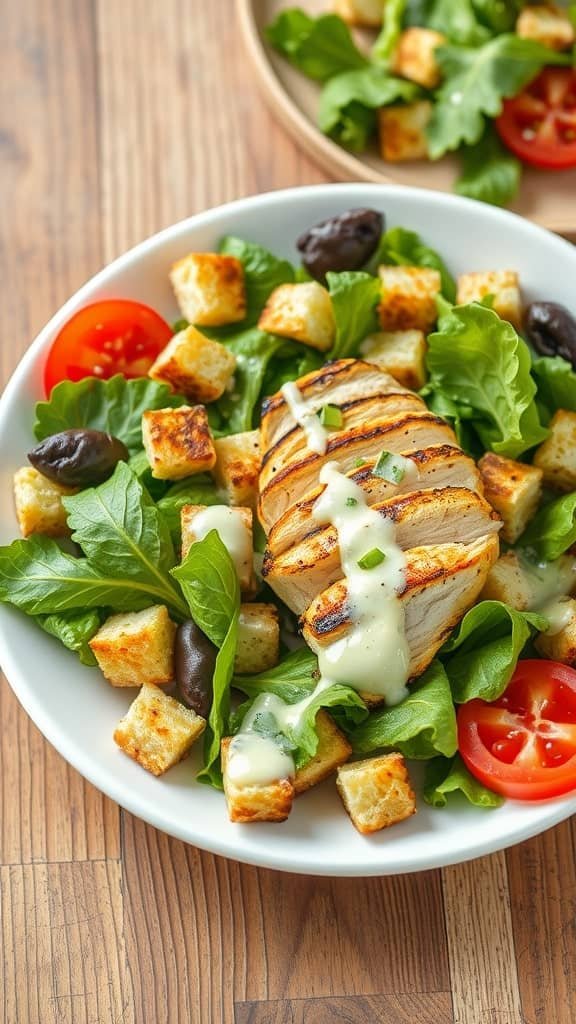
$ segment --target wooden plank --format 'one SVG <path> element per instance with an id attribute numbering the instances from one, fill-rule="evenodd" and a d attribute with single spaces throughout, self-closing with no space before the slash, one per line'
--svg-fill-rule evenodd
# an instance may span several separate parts
<path id="1" fill-rule="evenodd" d="M 530 1023 L 550 1020 L 557 1024 L 572 1024 L 576 1018 L 576 846 L 569 821 L 540 836 L 508 851 L 507 856 L 512 916 L 521 996 L 525 1018 Z"/>
<path id="2" fill-rule="evenodd" d="M 242 1003 L 235 1007 L 235 1024 L 339 1024 L 438 1024 L 452 1024 L 453 1020 L 450 992 L 445 993 L 409 994 L 402 993 L 397 995 L 356 997 L 339 997 Z"/>
<path id="3" fill-rule="evenodd" d="M 524 1024 L 519 992 L 505 855 L 501 853 L 443 870 L 444 903 L 454 1009 L 455 1024 Z"/>
<path id="4" fill-rule="evenodd" d="M 60 0 L 48 5 L 39 0 L 28 0 L 24 3 L 4 5 L 2 17 L 3 72 L 0 78 L 0 237 L 0 278 L 3 287 L 0 308 L 0 372 L 4 381 L 35 333 L 71 292 L 99 266 L 101 258 L 98 200 L 95 45 L 91 3 Z M 119 853 L 119 810 L 81 780 L 41 738 L 18 707 L 6 684 L 2 684 L 0 696 L 0 770 L 4 812 L 0 827 L 0 863 L 118 857 Z"/>
<path id="5" fill-rule="evenodd" d="M 0 868 L 0 887 L 3 909 L 2 930 L 4 969 L 4 1024 L 89 1024 L 118 1021 L 135 1024 L 122 930 L 121 869 L 119 863 L 97 863 L 14 866 Z"/>

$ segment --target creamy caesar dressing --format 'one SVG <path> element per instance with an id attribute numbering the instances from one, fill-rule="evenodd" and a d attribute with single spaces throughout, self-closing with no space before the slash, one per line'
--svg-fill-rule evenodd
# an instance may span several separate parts
<path id="1" fill-rule="evenodd" d="M 378 459 L 374 468 L 374 474 L 392 483 L 398 484 L 403 483 L 405 489 L 418 486 L 420 479 L 420 473 L 417 464 L 411 459 L 400 454 L 393 454 L 389 452 L 383 452 Z"/>
<path id="2" fill-rule="evenodd" d="M 545 606 L 559 598 L 569 595 L 576 585 L 576 558 L 569 555 L 564 555 L 551 562 L 537 561 L 532 560 L 525 551 L 521 550 L 517 552 L 518 563 L 530 592 L 529 610 L 540 611 Z"/>
<path id="3" fill-rule="evenodd" d="M 193 522 L 194 535 L 198 541 L 204 539 L 211 530 L 216 530 L 222 542 L 228 551 L 235 565 L 240 578 L 245 578 L 250 569 L 253 557 L 251 533 L 243 519 L 240 510 L 223 505 L 214 505 L 207 507 L 195 515 Z"/>
<path id="4" fill-rule="evenodd" d="M 308 448 L 318 454 L 325 454 L 327 446 L 328 433 L 313 410 L 308 404 L 294 382 L 288 382 L 282 386 L 281 392 L 297 424 L 303 429 L 306 439 Z"/>
<path id="5" fill-rule="evenodd" d="M 548 620 L 548 627 L 544 632 L 548 635 L 554 636 L 567 626 L 571 620 L 573 615 L 571 600 L 566 596 L 565 598 L 549 602 L 541 607 L 539 610 L 544 617 Z"/>

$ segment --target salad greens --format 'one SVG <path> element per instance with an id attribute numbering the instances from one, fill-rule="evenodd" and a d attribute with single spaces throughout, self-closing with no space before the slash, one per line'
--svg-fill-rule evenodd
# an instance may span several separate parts
<path id="1" fill-rule="evenodd" d="M 102 616 L 98 610 L 76 611 L 65 613 L 55 613 L 36 616 L 36 622 L 47 633 L 60 640 L 66 648 L 78 654 L 80 662 L 87 666 L 97 666 L 97 661 L 89 646 L 89 642 L 98 630 L 102 622 Z"/>
<path id="2" fill-rule="evenodd" d="M 329 358 L 336 359 L 345 358 L 358 352 L 360 344 L 368 334 L 377 329 L 376 307 L 380 297 L 380 285 L 378 279 L 366 273 L 358 272 L 329 273 L 327 275 L 328 288 L 331 296 L 336 324 L 336 336 L 334 344 L 329 354 Z"/>
<path id="3" fill-rule="evenodd" d="M 557 559 L 576 543 L 576 491 L 557 498 L 543 505 L 534 517 L 519 542 L 522 547 L 530 547 L 534 549 L 539 557 L 550 562 Z"/>
<path id="4" fill-rule="evenodd" d="M 424 94 L 418 85 L 390 75 L 383 69 L 373 64 L 359 69 L 342 72 L 329 79 L 321 90 L 318 114 L 318 123 L 321 130 L 351 151 L 359 152 L 365 149 L 377 126 L 377 109 L 395 102 L 413 102 Z"/>
<path id="5" fill-rule="evenodd" d="M 446 265 L 438 252 L 427 245 L 417 233 L 400 227 L 394 227 L 384 233 L 374 259 L 376 269 L 379 264 L 413 266 L 439 270 L 441 278 L 442 294 L 450 303 L 456 300 L 456 284 Z"/>
<path id="6" fill-rule="evenodd" d="M 576 374 L 569 362 L 557 355 L 556 357 L 538 357 L 532 364 L 532 374 L 536 381 L 538 388 L 537 402 L 543 419 L 547 422 L 558 409 L 576 411 Z"/>
<path id="7" fill-rule="evenodd" d="M 282 284 L 294 282 L 294 269 L 288 261 L 279 259 L 261 245 L 232 236 L 226 236 L 220 241 L 219 253 L 236 257 L 243 264 L 247 303 L 247 315 L 243 324 L 244 328 L 255 324 L 269 296 L 274 289 Z"/>
<path id="8" fill-rule="evenodd" d="M 313 79 L 324 81 L 341 72 L 362 68 L 368 65 L 368 61 L 355 46 L 348 28 L 338 16 L 331 14 L 322 15 L 317 18 L 312 18 L 299 8 L 291 8 L 280 13 L 274 23 L 266 29 L 267 40 L 277 49 L 297 68 Z"/>
<path id="9" fill-rule="evenodd" d="M 521 162 L 505 148 L 492 128 L 487 126 L 483 136 L 473 145 L 464 147 L 461 152 L 462 170 L 455 183 L 455 191 L 462 195 L 499 206 L 505 206 L 513 199 L 519 189 L 521 174 Z"/>
<path id="10" fill-rule="evenodd" d="M 493 808 L 503 805 L 504 798 L 498 794 L 490 790 L 477 780 L 468 770 L 458 753 L 454 758 L 449 759 L 442 757 L 434 758 L 427 764 L 423 790 L 424 801 L 437 808 L 446 807 L 448 794 L 460 792 L 471 804 L 478 807 Z"/>

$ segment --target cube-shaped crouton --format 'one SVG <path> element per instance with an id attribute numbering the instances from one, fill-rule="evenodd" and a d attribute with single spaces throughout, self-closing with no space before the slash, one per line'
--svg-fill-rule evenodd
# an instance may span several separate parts
<path id="1" fill-rule="evenodd" d="M 254 589 L 253 546 L 253 514 L 251 508 L 241 507 L 232 508 L 221 505 L 207 506 L 199 505 L 185 505 L 181 510 L 182 558 L 185 558 L 192 544 L 203 539 L 214 528 L 231 556 L 237 570 L 241 590 L 245 593 L 252 593 Z"/>
<path id="2" fill-rule="evenodd" d="M 224 491 L 231 505 L 236 506 L 247 506 L 255 509 L 258 501 L 258 481 L 261 463 L 260 442 L 259 430 L 254 430 L 215 439 L 216 463 L 212 473 L 216 484 L 220 490 Z"/>
<path id="3" fill-rule="evenodd" d="M 522 38 L 536 41 L 551 49 L 561 51 L 569 48 L 575 43 L 575 31 L 574 26 L 567 12 L 554 5 L 550 4 L 523 7 L 516 24 L 516 33 Z"/>
<path id="4" fill-rule="evenodd" d="M 281 285 L 272 292 L 261 314 L 258 325 L 261 330 L 292 339 L 323 352 L 331 349 L 335 335 L 335 323 L 331 299 L 327 290 L 317 282 L 312 282 Z"/>
<path id="5" fill-rule="evenodd" d="M 170 278 L 182 315 L 192 324 L 203 326 L 218 326 L 242 321 L 246 315 L 246 295 L 243 265 L 235 256 L 212 253 L 191 253 L 174 264 L 171 269 Z"/>
<path id="6" fill-rule="evenodd" d="M 534 465 L 539 467 L 543 472 L 544 484 L 561 491 L 571 491 L 576 490 L 576 413 L 560 409 L 554 415 L 549 425 L 550 435 L 536 451 L 533 461 Z"/>
<path id="7" fill-rule="evenodd" d="M 114 741 L 126 754 L 154 775 L 159 776 L 186 756 L 194 742 L 204 731 L 206 723 L 203 718 L 168 695 L 157 686 L 145 683 L 126 714 L 120 721 L 114 733 Z"/>
<path id="8" fill-rule="evenodd" d="M 446 41 L 445 36 L 435 30 L 418 27 L 410 27 L 401 33 L 393 56 L 391 70 L 397 74 L 429 89 L 433 89 L 439 84 L 441 77 L 441 69 L 435 57 L 435 49 Z"/>
<path id="9" fill-rule="evenodd" d="M 576 667 L 576 600 L 571 599 L 557 603 L 558 623 L 551 621 L 551 631 L 540 633 L 535 641 L 535 646 L 542 657 Z M 546 615 L 545 609 L 542 614 Z"/>
<path id="10" fill-rule="evenodd" d="M 504 521 L 501 536 L 507 543 L 513 544 L 521 536 L 538 507 L 542 492 L 542 470 L 537 467 L 520 463 L 487 451 L 478 463 L 486 499 Z"/>
<path id="11" fill-rule="evenodd" d="M 418 330 L 427 334 L 433 327 L 437 318 L 436 297 L 441 289 L 441 280 L 440 273 L 434 269 L 405 266 L 379 266 L 379 273 L 381 284 L 381 301 L 378 309 L 380 324 L 384 331 L 390 332 L 412 330 Z"/>
<path id="12" fill-rule="evenodd" d="M 213 468 L 216 461 L 216 453 L 205 408 L 202 406 L 182 407 L 146 411 L 142 418 L 142 431 L 143 443 L 152 471 L 152 476 L 159 479 L 178 480 Z"/>
<path id="13" fill-rule="evenodd" d="M 316 716 L 315 727 L 318 738 L 318 745 L 316 753 L 309 762 L 297 770 L 294 781 L 294 787 L 296 796 L 318 784 L 335 772 L 337 768 L 344 764 L 351 756 L 352 748 L 344 734 L 339 730 L 334 721 L 328 713 L 321 709 Z"/>
<path id="14" fill-rule="evenodd" d="M 166 606 L 156 605 L 141 611 L 115 614 L 109 617 L 90 641 L 89 645 L 105 678 L 115 687 L 132 687 L 144 684 L 166 684 L 174 679 L 174 645 L 176 625 L 170 620 Z"/>
<path id="15" fill-rule="evenodd" d="M 149 371 L 149 377 L 167 384 L 176 392 L 184 394 L 193 401 L 208 403 L 220 398 L 232 378 L 236 365 L 236 358 L 225 346 L 216 341 L 209 339 L 194 327 L 190 326 L 175 335 L 160 353 Z"/>
<path id="16" fill-rule="evenodd" d="M 481 600 L 491 600 L 500 601 L 519 611 L 525 611 L 530 608 L 533 598 L 533 593 L 528 576 L 524 572 L 515 552 L 509 551 L 499 557 L 492 567 L 487 577 L 481 596 Z"/>
<path id="17" fill-rule="evenodd" d="M 350 25 L 368 27 L 378 27 L 382 24 L 383 16 L 383 8 L 384 4 L 383 0 L 335 0 L 334 7 L 334 12 Z"/>
<path id="18" fill-rule="evenodd" d="M 422 388 L 426 380 L 426 367 L 425 362 L 427 345 L 424 333 L 419 330 L 406 330 L 408 331 L 381 332 L 368 336 L 361 346 L 361 353 L 368 362 L 373 363 L 390 374 L 405 387 L 417 391 Z"/>
<path id="19" fill-rule="evenodd" d="M 361 834 L 369 834 L 390 826 L 411 816 L 416 812 L 415 796 L 411 786 L 403 756 L 396 752 L 344 765 L 338 768 L 337 777 L 337 788 L 346 809 L 354 825 Z"/>
<path id="20" fill-rule="evenodd" d="M 388 106 L 379 110 L 379 132 L 380 148 L 382 159 L 389 162 L 397 162 L 424 159 L 428 156 L 428 145 L 426 130 L 432 114 L 432 103 L 428 100 L 421 100 L 410 104 Z"/>
<path id="21" fill-rule="evenodd" d="M 457 304 L 467 304 L 473 302 L 479 302 L 489 295 L 493 297 L 492 308 L 502 319 L 507 320 L 520 330 L 522 323 L 522 309 L 518 275 L 515 271 L 507 270 L 476 272 L 460 275 L 457 282 Z"/>
<path id="22" fill-rule="evenodd" d="M 280 778 L 269 783 L 258 783 L 241 785 L 229 774 L 231 736 L 222 739 L 221 752 L 224 789 L 230 821 L 234 822 L 247 823 L 258 821 L 280 822 L 285 821 L 291 811 L 294 795 L 293 777 Z"/>
<path id="23" fill-rule="evenodd" d="M 264 603 L 241 604 L 238 637 L 234 669 L 236 674 L 255 675 L 272 668 L 278 663 L 280 632 L 278 611 L 275 605 Z"/>
<path id="24" fill-rule="evenodd" d="M 16 513 L 21 533 L 25 538 L 33 534 L 42 534 L 52 537 L 60 537 L 71 536 L 67 523 L 67 514 L 62 503 L 62 497 L 77 493 L 77 488 L 64 487 L 47 478 L 31 466 L 18 469 L 14 476 L 14 497 Z"/>

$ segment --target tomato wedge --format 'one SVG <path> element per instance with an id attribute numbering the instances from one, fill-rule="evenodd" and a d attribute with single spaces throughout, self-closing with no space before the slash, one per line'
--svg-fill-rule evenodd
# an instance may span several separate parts
<path id="1" fill-rule="evenodd" d="M 561 169 L 576 167 L 576 68 L 547 68 L 517 96 L 505 101 L 501 115 L 496 120 L 496 128 L 502 140 L 509 149 L 524 162 L 540 168 Z"/>
<path id="2" fill-rule="evenodd" d="M 521 800 L 539 800 L 567 793 L 576 789 L 576 671 L 560 663 L 541 660 L 520 661 L 504 694 L 492 703 L 477 699 L 462 705 L 458 711 L 458 739 L 460 754 L 471 773 L 492 790 L 509 797 Z"/>
<path id="3" fill-rule="evenodd" d="M 172 336 L 172 329 L 153 309 L 136 301 L 121 299 L 99 301 L 80 310 L 66 323 L 57 336 L 49 353 L 44 373 L 44 382 L 47 396 L 58 382 L 65 380 L 77 381 L 90 375 L 106 380 L 119 372 L 129 379 L 146 375 L 153 362 Z"/>

